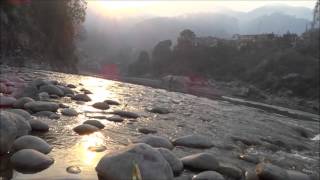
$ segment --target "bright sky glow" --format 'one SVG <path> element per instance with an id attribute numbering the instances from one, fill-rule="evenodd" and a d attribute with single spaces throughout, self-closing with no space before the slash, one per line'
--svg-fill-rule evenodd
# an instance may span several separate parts
<path id="1" fill-rule="evenodd" d="M 298 1 L 244 1 L 218 0 L 204 1 L 206 0 L 198 1 L 154 1 L 150 0 L 138 1 L 128 1 L 120 0 L 116 1 L 106 0 L 88 0 L 88 9 L 94 9 L 102 14 L 121 17 L 135 15 L 148 14 L 146 15 L 169 16 L 173 16 L 182 14 L 186 13 L 209 12 L 221 11 L 226 8 L 232 10 L 246 12 L 265 5 L 280 4 L 288 5 L 293 6 L 301 6 L 309 8 L 313 8 L 315 4 L 316 0 Z"/>

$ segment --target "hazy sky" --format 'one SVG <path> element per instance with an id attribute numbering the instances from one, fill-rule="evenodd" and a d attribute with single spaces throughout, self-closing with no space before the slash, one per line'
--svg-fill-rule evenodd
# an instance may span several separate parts
<path id="1" fill-rule="evenodd" d="M 94 9 L 99 12 L 106 15 L 111 15 L 117 17 L 121 17 L 144 14 L 162 16 L 173 16 L 182 14 L 187 13 L 208 12 L 221 11 L 226 8 L 233 10 L 246 12 L 254 9 L 261 6 L 268 5 L 277 4 L 281 4 L 293 6 L 301 6 L 309 8 L 313 8 L 315 4 L 316 0 L 298 1 L 269 1 L 265 0 L 255 1 L 245 1 L 219 0 L 215 0 L 207 1 L 203 0 L 199 1 L 184 1 L 180 0 L 170 1 L 160 1 L 145 0 L 143 1 L 121 0 L 115 1 L 117 0 L 88 0 L 88 9 Z"/>

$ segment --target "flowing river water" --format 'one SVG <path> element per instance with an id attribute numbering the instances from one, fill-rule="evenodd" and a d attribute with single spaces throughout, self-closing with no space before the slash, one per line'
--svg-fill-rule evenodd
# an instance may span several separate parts
<path id="1" fill-rule="evenodd" d="M 141 128 L 157 129 L 157 135 L 166 136 L 172 139 L 191 134 L 200 134 L 211 138 L 215 146 L 209 149 L 196 149 L 181 147 L 177 147 L 172 151 L 176 156 L 181 157 L 199 152 L 210 152 L 216 155 L 220 162 L 231 163 L 240 167 L 244 170 L 254 167 L 256 162 L 268 161 L 287 169 L 294 169 L 309 174 L 316 172 L 319 168 L 319 140 L 313 139 L 319 132 L 319 116 L 313 114 L 303 113 L 315 121 L 293 118 L 256 108 L 221 100 L 212 100 L 191 95 L 147 87 L 86 76 L 68 74 L 46 71 L 36 71 L 28 69 L 19 69 L 10 74 L 32 80 L 39 77 L 77 85 L 77 91 L 84 87 L 92 92 L 90 96 L 92 101 L 84 103 L 78 103 L 67 97 L 56 100 L 77 110 L 80 114 L 76 117 L 61 116 L 58 120 L 41 118 L 51 126 L 49 132 L 36 135 L 47 141 L 53 148 L 49 155 L 56 161 L 47 169 L 34 174 L 24 174 L 12 169 L 6 157 L 1 157 L 1 166 L 6 165 L 0 172 L 0 179 L 41 179 L 98 179 L 94 168 L 102 156 L 107 152 L 116 151 L 142 135 L 136 129 Z M 122 124 L 99 119 L 106 127 L 100 131 L 89 135 L 79 136 L 72 129 L 86 120 L 95 119 L 94 116 L 109 116 L 108 112 L 117 109 L 126 110 L 138 113 L 140 117 L 136 120 L 126 119 Z M 107 99 L 120 101 L 121 106 L 113 106 L 105 111 L 94 109 L 91 105 L 96 102 L 100 102 Z M 165 107 L 173 111 L 168 114 L 155 114 L 145 110 L 155 106 Z M 78 174 L 67 173 L 66 169 L 70 166 L 78 166 L 82 172 Z M 90 151 L 88 147 L 106 145 L 106 151 L 100 152 Z M 308 136 L 300 132 L 307 132 Z"/>

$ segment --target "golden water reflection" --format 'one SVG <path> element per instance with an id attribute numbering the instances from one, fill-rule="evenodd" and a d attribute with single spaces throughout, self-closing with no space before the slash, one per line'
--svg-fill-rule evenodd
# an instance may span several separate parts
<path id="1" fill-rule="evenodd" d="M 101 153 L 90 151 L 92 150 L 89 150 L 90 147 L 105 146 L 105 139 L 104 135 L 100 132 L 96 132 L 89 135 L 85 135 L 81 137 L 80 141 L 75 145 L 75 150 L 79 160 L 81 161 L 81 164 L 88 166 L 92 166 L 97 164 L 101 157 Z"/>

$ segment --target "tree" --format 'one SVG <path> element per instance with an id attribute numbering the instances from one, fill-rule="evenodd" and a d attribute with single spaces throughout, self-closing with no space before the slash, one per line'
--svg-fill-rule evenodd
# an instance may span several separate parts
<path id="1" fill-rule="evenodd" d="M 177 40 L 177 44 L 176 48 L 182 48 L 180 49 L 189 48 L 195 45 L 195 41 L 196 37 L 195 33 L 189 29 L 186 29 L 181 32 L 180 31 L 180 35 Z"/>
<path id="2" fill-rule="evenodd" d="M 135 76 L 139 76 L 144 75 L 148 73 L 150 69 L 150 61 L 149 54 L 145 51 L 141 51 L 137 60 L 129 66 L 129 74 Z"/>
<path id="3" fill-rule="evenodd" d="M 172 44 L 171 40 L 163 40 L 165 41 L 160 41 L 154 48 L 152 54 L 152 71 L 154 74 L 154 75 L 158 76 L 165 72 L 167 72 L 168 68 L 167 65 L 171 63 L 170 62 L 172 58 L 172 53 L 171 48 Z"/>

